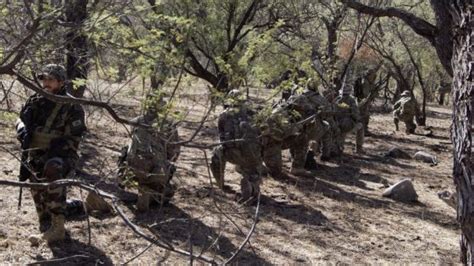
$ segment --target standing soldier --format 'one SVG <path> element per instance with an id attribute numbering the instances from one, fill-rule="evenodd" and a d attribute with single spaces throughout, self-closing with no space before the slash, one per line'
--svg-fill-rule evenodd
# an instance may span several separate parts
<path id="1" fill-rule="evenodd" d="M 359 110 L 356 99 L 352 95 L 353 90 L 352 86 L 345 84 L 342 89 L 339 96 L 335 100 L 337 114 L 336 119 L 340 130 L 340 134 L 336 138 L 336 143 L 338 151 L 342 153 L 344 149 L 344 144 L 346 136 L 351 132 L 355 130 L 359 130 L 363 125 L 359 122 L 360 118 Z M 356 150 L 361 150 L 362 142 L 358 137 L 356 140 Z"/>
<path id="2" fill-rule="evenodd" d="M 377 78 L 376 72 L 378 68 L 369 71 L 357 80 L 354 86 L 356 91 L 355 95 L 357 99 L 362 127 L 358 128 L 356 135 L 356 153 L 363 153 L 363 144 L 365 136 L 369 134 L 368 127 L 369 122 L 370 118 L 370 109 L 373 101 L 377 95 L 376 76 Z"/>
<path id="3" fill-rule="evenodd" d="M 331 122 L 332 118 L 331 109 L 331 105 L 327 99 L 320 94 L 315 83 L 310 80 L 302 96 L 308 100 L 311 106 L 312 112 L 315 116 L 312 130 L 309 133 L 311 151 L 307 153 L 306 162 L 308 168 L 313 168 L 315 165 L 314 155 L 321 152 L 321 158 L 329 158 L 333 148 L 333 144 L 331 128 Z"/>
<path id="4" fill-rule="evenodd" d="M 398 124 L 400 120 L 404 122 L 406 126 L 406 134 L 413 134 L 416 128 L 416 124 L 414 123 L 414 119 L 417 112 L 416 100 L 412 96 L 412 92 L 406 90 L 401 93 L 401 97 L 394 105 L 393 110 L 394 108 L 393 114 L 394 122 L 397 132 L 399 128 Z"/>
<path id="5" fill-rule="evenodd" d="M 20 113 L 20 119 L 17 124 L 17 136 L 21 143 L 23 151 L 27 158 L 22 163 L 24 167 L 20 174 L 20 180 L 28 179 L 32 182 L 52 182 L 64 178 L 73 169 L 78 158 L 77 150 L 83 134 L 86 130 L 84 110 L 80 105 L 65 103 L 56 103 L 39 94 L 35 94 L 27 100 Z M 65 239 L 65 229 L 64 225 L 66 206 L 66 187 L 61 187 L 42 189 L 31 189 L 32 196 L 34 201 L 39 220 L 39 228 L 43 239 L 49 242 L 59 241 Z M 54 64 L 49 64 L 44 67 L 38 77 L 42 82 L 43 87 L 48 93 L 65 96 L 66 92 L 65 84 L 66 74 L 64 67 Z"/>
<path id="6" fill-rule="evenodd" d="M 149 210 L 150 204 L 153 201 L 164 203 L 168 202 L 174 194 L 174 187 L 170 182 L 175 171 L 175 167 L 173 164 L 178 158 L 180 151 L 180 146 L 172 143 L 178 141 L 179 136 L 175 123 L 163 111 L 166 106 L 166 103 L 161 96 L 149 95 L 146 104 L 146 109 L 144 115 L 135 118 L 134 121 L 147 127 L 138 126 L 133 129 L 132 138 L 127 150 L 122 159 L 126 164 L 125 169 L 129 169 L 132 175 L 132 180 L 137 181 L 139 193 L 137 203 L 137 209 L 141 212 L 145 212 Z"/>
<path id="7" fill-rule="evenodd" d="M 236 169 L 243 177 L 240 183 L 241 187 L 242 201 L 247 202 L 255 200 L 260 192 L 261 177 L 264 171 L 262 160 L 261 143 L 259 139 L 259 132 L 253 123 L 253 113 L 246 105 L 243 96 L 239 90 L 235 89 L 228 93 L 225 109 L 220 115 L 218 121 L 219 140 L 223 143 L 213 151 L 210 168 L 215 179 L 219 187 L 223 190 L 224 184 L 224 178 L 226 161 L 236 165 Z"/>

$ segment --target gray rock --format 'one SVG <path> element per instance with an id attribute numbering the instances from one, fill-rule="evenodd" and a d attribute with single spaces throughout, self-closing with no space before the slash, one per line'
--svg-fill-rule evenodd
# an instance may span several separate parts
<path id="1" fill-rule="evenodd" d="M 414 188 L 412 181 L 409 179 L 405 179 L 391 186 L 384 191 L 383 194 L 384 197 L 389 197 L 395 200 L 403 202 L 412 202 L 417 201 L 418 196 Z"/>
<path id="2" fill-rule="evenodd" d="M 415 153 L 414 158 L 415 160 L 420 161 L 431 164 L 433 166 L 437 165 L 438 164 L 437 157 L 428 153 L 421 151 L 419 151 Z"/>
<path id="3" fill-rule="evenodd" d="M 457 205 L 456 201 L 457 199 L 457 194 L 456 192 L 452 192 L 445 190 L 447 191 L 444 191 L 438 192 L 438 197 L 452 208 L 456 209 Z"/>
<path id="4" fill-rule="evenodd" d="M 389 158 L 410 159 L 411 159 L 411 156 L 406 152 L 397 147 L 393 147 L 387 152 L 383 154 L 384 157 Z"/>

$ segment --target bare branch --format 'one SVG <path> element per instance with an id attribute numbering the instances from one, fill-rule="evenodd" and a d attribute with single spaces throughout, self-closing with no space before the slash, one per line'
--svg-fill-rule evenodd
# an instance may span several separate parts
<path id="1" fill-rule="evenodd" d="M 349 7 L 354 9 L 362 13 L 371 15 L 375 17 L 394 17 L 398 18 L 402 20 L 406 23 L 418 34 L 424 37 L 430 41 L 434 46 L 436 42 L 435 40 L 438 34 L 439 30 L 436 26 L 417 16 L 411 13 L 401 9 L 389 7 L 390 8 L 380 8 L 376 7 L 368 6 L 356 1 L 352 0 L 338 0 L 345 4 Z"/>
<path id="2" fill-rule="evenodd" d="M 254 217 L 254 221 L 250 230 L 245 239 L 241 244 L 234 254 L 226 261 L 225 260 L 224 265 L 227 265 L 232 263 L 232 262 L 242 250 L 246 244 L 250 241 L 250 239 L 254 232 L 258 221 L 259 212 L 260 204 L 260 199 L 261 195 L 259 191 L 257 202 L 257 204 Z"/>
<path id="3" fill-rule="evenodd" d="M 113 108 L 108 104 L 104 102 L 89 100 L 81 98 L 77 98 L 70 96 L 62 96 L 49 93 L 42 89 L 37 86 L 21 74 L 13 70 L 9 70 L 7 74 L 11 75 L 16 77 L 18 81 L 30 89 L 50 100 L 55 102 L 62 103 L 67 103 L 80 104 L 94 106 L 106 109 L 113 119 L 117 122 L 134 126 L 144 127 L 148 127 L 147 125 L 141 124 L 137 122 L 119 117 Z"/>

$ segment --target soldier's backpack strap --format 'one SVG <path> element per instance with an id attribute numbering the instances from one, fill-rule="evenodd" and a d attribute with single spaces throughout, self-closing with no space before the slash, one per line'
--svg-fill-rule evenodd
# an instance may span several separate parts
<path id="1" fill-rule="evenodd" d="M 52 125 L 58 115 L 59 112 L 63 105 L 64 104 L 56 103 L 55 106 L 50 115 L 47 119 L 45 124 L 42 130 L 45 134 L 46 133 L 50 132 L 51 128 Z"/>

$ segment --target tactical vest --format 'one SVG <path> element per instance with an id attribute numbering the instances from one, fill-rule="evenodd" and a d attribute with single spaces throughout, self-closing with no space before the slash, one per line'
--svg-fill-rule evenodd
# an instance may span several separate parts
<path id="1" fill-rule="evenodd" d="M 48 150 L 51 140 L 63 136 L 63 132 L 56 131 L 51 129 L 52 126 L 58 115 L 60 110 L 64 105 L 57 102 L 51 113 L 47 119 L 45 125 L 41 127 L 36 127 L 33 132 L 32 141 L 29 148 L 35 149 Z"/>

